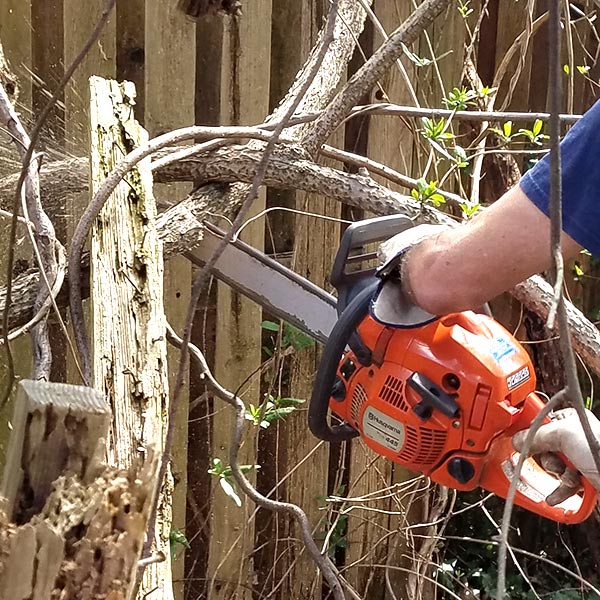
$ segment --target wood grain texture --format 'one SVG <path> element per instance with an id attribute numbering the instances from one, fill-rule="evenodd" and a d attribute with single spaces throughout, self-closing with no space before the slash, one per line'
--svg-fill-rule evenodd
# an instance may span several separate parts
<path id="1" fill-rule="evenodd" d="M 130 173 L 114 192 L 99 215 L 92 230 L 90 259 L 93 336 L 93 386 L 100 390 L 114 411 L 109 438 L 109 458 L 119 466 L 128 466 L 153 451 L 160 457 L 164 440 L 169 405 L 164 307 L 163 302 L 163 273 L 162 252 L 155 226 L 156 212 L 148 159 Z M 91 170 L 93 191 L 97 190 L 101 183 L 123 156 L 147 139 L 147 134 L 134 119 L 135 89 L 132 83 L 120 84 L 94 76 L 91 80 Z M 159 588 L 165 600 L 172 599 L 169 542 L 171 521 L 172 482 L 168 479 L 155 485 L 162 486 L 156 525 L 156 546 L 167 558 L 164 562 L 151 565 L 145 571 L 141 594 Z"/>
<path id="2" fill-rule="evenodd" d="M 194 123 L 195 67 L 195 25 L 177 10 L 175 3 L 158 0 L 146 0 L 144 26 L 144 123 L 151 136 Z M 175 486 L 173 498 L 173 527 L 184 532 L 186 519 L 187 453 L 189 389 L 186 381 L 178 402 L 178 407 L 174 425 L 175 431 L 171 465 Z M 167 320 L 180 334 L 184 326 L 191 287 L 191 266 L 185 259 L 178 257 L 165 264 L 164 279 L 164 300 Z M 155 186 L 154 190 L 157 200 L 176 203 L 190 191 L 189 183 Z M 167 358 L 170 384 L 173 388 L 179 365 L 180 350 L 169 346 Z M 174 579 L 183 580 L 184 568 L 184 555 L 180 548 L 174 566 Z M 178 598 L 183 598 L 183 586 L 181 582 L 174 587 Z M 170 532 L 163 531 L 168 536 Z"/>
<path id="3" fill-rule="evenodd" d="M 247 5 L 240 16 L 227 18 L 224 23 L 220 88 L 221 120 L 222 124 L 247 124 L 261 122 L 269 112 L 269 75 L 271 28 L 271 0 L 259 0 Z M 256 373 L 261 361 L 262 309 L 219 283 L 217 294 L 215 373 L 218 380 L 230 390 L 238 390 L 244 402 L 256 405 L 261 403 L 260 376 Z M 241 509 L 225 496 L 219 486 L 215 486 L 211 516 L 211 530 L 213 534 L 209 551 L 209 577 L 212 585 L 207 592 L 211 598 L 226 600 L 231 597 L 249 599 L 254 581 L 254 568 L 252 554 L 254 546 L 254 522 L 250 519 L 254 506 L 244 498 Z M 231 409 L 216 400 L 212 434 L 212 457 L 219 457 L 228 465 L 230 440 L 235 417 Z M 256 431 L 249 429 L 239 456 L 240 464 L 257 465 L 257 456 L 254 438 Z M 264 221 L 260 220 L 244 230 L 242 238 L 256 248 L 264 249 Z M 265 207 L 265 192 L 261 191 L 255 200 L 248 218 Z M 240 199 L 246 196 L 246 186 L 240 186 Z"/>

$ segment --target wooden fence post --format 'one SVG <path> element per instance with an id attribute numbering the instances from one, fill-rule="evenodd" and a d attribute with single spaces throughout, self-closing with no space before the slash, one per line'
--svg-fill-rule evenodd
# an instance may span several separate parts
<path id="1" fill-rule="evenodd" d="M 103 393 L 113 410 L 113 420 L 109 438 L 109 454 L 117 465 L 128 466 L 152 449 L 160 457 L 167 424 L 168 406 L 168 380 L 166 366 L 166 333 L 162 291 L 163 281 L 162 251 L 155 227 L 156 208 L 153 196 L 149 159 L 130 172 L 113 193 L 100 214 L 92 230 L 90 263 L 93 334 L 93 385 Z M 91 156 L 92 192 L 96 191 L 103 180 L 131 149 L 131 144 L 139 145 L 147 140 L 147 134 L 134 119 L 135 87 L 130 83 L 120 84 L 93 76 L 91 80 Z M 155 543 L 158 550 L 164 553 L 165 561 L 146 568 L 141 594 L 159 589 L 163 600 L 172 600 L 169 540 L 171 521 L 172 480 L 168 476 L 165 482 L 157 482 L 161 495 L 157 516 Z"/>

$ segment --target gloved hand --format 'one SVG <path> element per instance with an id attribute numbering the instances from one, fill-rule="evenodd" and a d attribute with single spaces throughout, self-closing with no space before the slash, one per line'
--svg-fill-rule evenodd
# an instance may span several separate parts
<path id="1" fill-rule="evenodd" d="M 528 454 L 535 455 L 554 452 L 560 452 L 588 479 L 593 486 L 600 490 L 600 474 L 596 468 L 594 458 L 588 444 L 576 410 L 572 407 L 554 412 L 553 420 L 549 423 L 541 426 L 535 435 Z M 600 441 L 600 420 L 590 411 L 586 410 L 591 428 L 596 438 Z M 517 451 L 521 451 L 527 433 L 524 429 L 513 436 L 513 445 Z"/>
<path id="2" fill-rule="evenodd" d="M 411 248 L 426 238 L 440 233 L 449 227 L 445 225 L 427 224 L 422 224 L 405 230 L 379 245 L 378 252 L 378 257 L 382 265 L 378 270 L 378 276 L 384 278 L 392 274 L 398 267 L 404 254 Z"/>
<path id="3" fill-rule="evenodd" d="M 409 249 L 429 236 L 439 233 L 448 227 L 440 225 L 423 224 L 403 231 L 380 245 L 378 251 L 378 257 L 383 264 L 377 271 L 377 276 L 382 279 L 382 283 L 374 297 L 370 312 L 373 317 L 383 324 L 400 327 L 415 327 L 423 325 L 436 319 L 436 316 L 424 311 L 411 300 L 403 286 L 401 279 L 401 263 L 404 256 Z"/>

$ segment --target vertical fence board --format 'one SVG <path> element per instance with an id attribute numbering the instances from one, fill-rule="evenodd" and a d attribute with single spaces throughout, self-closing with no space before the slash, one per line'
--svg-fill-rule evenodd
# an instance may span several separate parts
<path id="1" fill-rule="evenodd" d="M 376 599 L 385 597 L 384 572 L 363 567 L 362 563 L 385 563 L 389 543 L 385 537 L 391 524 L 388 514 L 371 512 L 366 509 L 390 510 L 390 500 L 386 499 L 381 501 L 366 500 L 362 503 L 367 509 L 357 508 L 348 514 L 348 547 L 346 555 L 347 578 L 362 596 Z M 399 119 L 373 115 L 369 120 L 367 155 L 374 160 L 381 162 L 402 173 L 410 175 L 412 171 L 413 131 Z M 375 493 L 391 484 L 394 470 L 392 464 L 372 451 L 361 441 L 356 440 L 352 442 L 348 497 L 358 497 Z M 375 98 L 384 98 L 401 105 L 414 105 L 412 95 L 398 67 L 394 64 L 379 81 L 381 88 L 377 87 L 372 91 Z M 373 8 L 384 29 L 389 33 L 398 27 L 411 12 L 410 6 L 400 0 L 392 1 L 376 0 Z M 414 76 L 414 65 L 407 59 L 402 60 L 411 81 Z M 376 29 L 374 36 L 375 48 L 383 41 Z M 394 190 L 406 191 L 388 181 L 380 181 Z M 396 477 L 407 472 L 396 469 Z"/>
<path id="2" fill-rule="evenodd" d="M 268 112 L 271 10 L 271 0 L 262 0 L 245 5 L 242 15 L 227 19 L 224 37 L 221 85 L 221 123 L 248 124 L 261 122 Z M 260 404 L 260 377 L 257 372 L 261 359 L 261 309 L 219 283 L 218 291 L 217 322 L 215 357 L 215 372 L 218 379 L 231 390 L 238 390 L 245 403 Z M 211 539 L 208 574 L 211 586 L 208 593 L 211 598 L 252 598 L 254 526 L 250 519 L 254 507 L 247 499 L 239 509 L 231 499 L 224 497 L 220 486 L 215 486 L 211 515 Z M 229 463 L 229 446 L 235 416 L 231 408 L 218 401 L 213 419 L 213 457 L 221 458 L 225 464 Z M 240 463 L 254 465 L 258 461 L 254 438 L 255 430 L 245 436 L 239 457 Z M 262 249 L 264 242 L 264 226 L 262 220 L 244 230 L 243 239 L 258 249 Z M 255 201 L 251 214 L 263 209 L 265 205 L 264 190 Z"/>
<path id="3" fill-rule="evenodd" d="M 144 122 L 152 137 L 175 128 L 192 125 L 194 121 L 195 65 L 195 25 L 176 9 L 176 2 L 165 3 L 159 0 L 146 0 L 145 21 L 145 39 L 143 47 L 145 78 Z M 186 487 L 187 483 L 187 452 L 189 387 L 187 380 L 180 396 L 174 425 L 175 431 L 172 458 L 172 468 L 175 485 L 173 499 L 173 529 L 185 530 Z M 176 257 L 165 264 L 165 303 L 167 319 L 176 331 L 183 331 L 191 287 L 191 268 L 189 262 L 182 257 Z M 182 199 L 190 189 L 189 183 L 154 186 L 157 199 L 176 202 Z M 176 597 L 183 597 L 184 552 L 178 547 L 178 553 L 173 565 Z M 168 351 L 168 367 L 170 383 L 173 389 L 179 365 L 179 350 L 171 347 Z M 139 47 L 141 40 L 138 33 L 136 45 L 130 51 L 130 58 L 140 54 Z M 133 22 L 128 29 L 135 32 L 135 26 Z"/>
<path id="4" fill-rule="evenodd" d="M 280 440 L 285 447 L 284 460 L 279 462 L 280 476 L 293 471 L 285 483 L 285 499 L 301 506 L 307 515 L 316 537 L 323 538 L 327 528 L 327 516 L 323 508 L 322 498 L 328 494 L 329 463 L 330 449 L 328 444 L 319 443 L 308 430 L 305 411 L 297 411 L 288 416 L 285 424 L 279 431 L 284 435 Z M 318 285 L 326 287 L 335 251 L 339 243 L 340 229 L 339 224 L 310 217 L 296 215 L 294 230 L 293 269 Z M 279 3 L 278 20 L 281 31 L 277 50 L 280 60 L 285 67 L 285 77 L 291 81 L 307 57 L 322 23 L 321 18 L 326 14 L 327 6 L 318 1 L 294 4 Z M 305 552 L 297 526 L 287 520 L 281 531 L 288 532 L 288 542 L 280 544 L 276 557 L 278 564 L 278 579 L 285 577 L 280 597 L 302 600 L 321 597 L 321 578 L 312 560 Z M 291 396 L 308 400 L 312 389 L 312 383 L 320 355 L 320 348 L 305 348 L 292 358 L 290 389 Z M 340 217 L 341 206 L 322 196 L 295 192 L 295 209 L 335 217 Z M 343 129 L 331 138 L 330 143 L 343 148 L 344 140 Z M 293 31 L 287 32 L 285 22 L 297 24 Z"/>
<path id="5" fill-rule="evenodd" d="M 117 2 L 116 11 L 117 18 L 116 23 L 117 30 L 116 35 L 116 73 L 118 81 L 132 81 L 138 91 L 135 110 L 137 120 L 144 123 L 145 93 L 145 0 L 121 0 Z"/>
<path id="6" fill-rule="evenodd" d="M 90 76 L 95 75 L 114 79 L 116 75 L 116 20 L 114 12 L 95 45 L 94 44 L 74 74 L 65 91 L 65 103 L 66 107 L 65 128 L 68 150 L 78 155 L 85 154 L 87 145 L 87 127 L 89 111 L 88 81 Z M 93 30 L 106 4 L 103 0 L 88 0 L 84 11 L 78 0 L 64 0 L 63 10 L 64 36 L 64 64 L 68 65 L 75 58 Z M 81 213 L 82 207 L 75 205 L 71 217 L 76 218 Z"/>
<path id="7" fill-rule="evenodd" d="M 28 75 L 28 69 L 31 69 L 31 6 L 28 0 L 0 0 L 0 38 L 5 56 L 18 80 L 20 91 L 17 108 L 22 117 L 28 120 L 31 109 L 31 81 Z M 29 335 L 17 340 L 10 346 L 17 376 L 21 378 L 30 375 L 31 357 Z M 14 143 L 4 132 L 0 132 L 0 176 L 13 172 L 21 166 L 17 153 L 13 151 Z M 7 265 L 4 259 L 7 255 L 10 223 L 6 218 L 0 218 L 0 285 L 5 285 Z M 10 433 L 9 418 L 13 407 L 9 404 L 2 413 L 7 417 L 0 419 L 0 464 L 3 464 L 6 447 Z M 5 364 L 5 349 L 0 346 L 0 391 L 4 391 L 5 387 L 8 383 L 8 370 Z M 18 257 L 30 261 L 29 244 L 19 251 Z M 25 233 L 21 226 L 17 234 L 22 237 Z"/>
<path id="8" fill-rule="evenodd" d="M 527 2 L 502 1 L 498 6 L 498 21 L 496 43 L 496 67 L 497 69 L 506 53 L 514 44 L 515 39 L 525 28 L 528 10 Z M 529 91 L 529 82 L 531 70 L 531 44 L 533 40 L 529 40 L 530 46 L 524 61 L 518 84 L 507 106 L 507 110 L 527 110 Z M 509 89 L 509 85 L 522 54 L 517 52 L 511 63 L 511 68 L 509 68 L 497 93 L 502 103 Z M 498 100 L 495 105 L 499 108 Z"/>
<path id="9" fill-rule="evenodd" d="M 96 75 L 113 79 L 116 74 L 116 38 L 115 15 L 112 14 L 98 41 L 92 47 L 76 71 L 65 89 L 64 98 L 64 129 L 66 153 L 80 156 L 88 154 L 89 76 Z M 89 0 L 86 4 L 86 10 L 81 10 L 81 3 L 76 0 L 63 0 L 62 24 L 63 38 L 63 63 L 68 66 L 78 54 L 94 28 L 105 6 L 105 0 Z M 88 193 L 70 195 L 66 200 L 64 213 L 58 224 L 58 230 L 64 233 L 68 241 L 90 197 Z M 65 376 L 68 382 L 80 383 L 79 375 L 71 356 L 67 355 Z M 45 31 L 51 29 L 46 22 L 43 26 Z"/>
<path id="10" fill-rule="evenodd" d="M 31 2 L 27 0 L 0 0 L 0 41 L 3 45 L 5 57 L 9 62 L 18 79 L 19 90 L 18 107 L 21 116 L 28 117 L 31 110 L 31 98 L 32 82 L 28 72 L 32 64 L 32 54 L 31 39 L 32 35 L 31 12 Z"/>

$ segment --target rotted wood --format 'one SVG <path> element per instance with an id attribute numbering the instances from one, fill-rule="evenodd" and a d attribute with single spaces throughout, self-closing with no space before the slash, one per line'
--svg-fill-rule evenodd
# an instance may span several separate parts
<path id="1" fill-rule="evenodd" d="M 163 300 L 163 265 L 162 252 L 155 224 L 156 214 L 149 163 L 145 161 L 127 175 L 103 208 L 92 230 L 91 253 L 91 285 L 93 336 L 93 383 L 111 406 L 113 418 L 108 436 L 108 451 L 110 459 L 125 469 L 152 451 L 160 458 L 167 425 L 168 403 L 168 386 L 165 323 Z M 91 93 L 91 161 L 92 189 L 96 190 L 118 161 L 137 145 L 147 141 L 147 134 L 134 119 L 135 89 L 132 83 L 121 84 L 93 76 L 90 81 Z M 169 477 L 163 482 L 155 482 L 158 487 L 162 486 L 157 518 L 156 539 L 157 550 L 165 555 L 165 562 L 152 564 L 146 569 L 141 594 L 155 590 L 163 600 L 172 599 L 169 542 L 173 482 Z"/>
<path id="2" fill-rule="evenodd" d="M 17 600 L 130 600 L 155 486 L 156 459 L 151 455 L 124 470 L 107 467 L 104 462 L 106 436 L 110 419 L 110 410 L 99 393 L 93 389 L 70 385 L 26 380 L 20 383 L 12 422 L 13 428 L 1 490 L 4 497 L 0 517 L 0 598 Z"/>
<path id="3" fill-rule="evenodd" d="M 110 410 L 99 394 L 94 389 L 63 384 L 50 385 L 44 382 L 24 380 L 20 383 L 12 423 L 13 430 L 9 443 L 1 490 L 4 503 L 3 507 L 8 517 L 18 523 L 27 521 L 31 515 L 40 512 L 50 492 L 52 484 L 61 474 L 76 476 L 83 480 L 98 467 L 103 457 L 97 455 L 98 443 L 103 450 L 110 417 Z"/>

